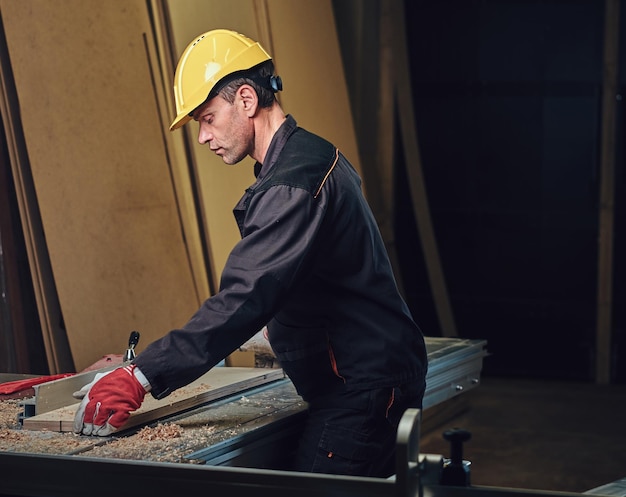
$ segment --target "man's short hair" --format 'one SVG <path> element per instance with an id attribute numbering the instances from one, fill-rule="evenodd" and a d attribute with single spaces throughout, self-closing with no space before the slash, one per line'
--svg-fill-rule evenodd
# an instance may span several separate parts
<path id="1" fill-rule="evenodd" d="M 247 71 L 243 71 L 234 75 L 233 79 L 229 79 L 224 85 L 220 87 L 217 93 L 219 95 L 231 104 L 234 102 L 236 92 L 242 85 L 247 84 L 251 86 L 256 91 L 260 107 L 265 108 L 270 107 L 276 99 L 274 90 L 270 88 L 269 82 L 266 84 L 260 83 L 268 81 L 274 74 L 274 65 L 272 61 L 268 60 L 258 65 Z"/>

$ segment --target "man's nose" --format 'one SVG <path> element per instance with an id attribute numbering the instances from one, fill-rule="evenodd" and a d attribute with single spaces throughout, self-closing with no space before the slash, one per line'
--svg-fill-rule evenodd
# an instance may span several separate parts
<path id="1" fill-rule="evenodd" d="M 198 139 L 199 143 L 202 145 L 211 141 L 213 137 L 212 135 L 206 128 L 202 123 L 199 128 Z"/>

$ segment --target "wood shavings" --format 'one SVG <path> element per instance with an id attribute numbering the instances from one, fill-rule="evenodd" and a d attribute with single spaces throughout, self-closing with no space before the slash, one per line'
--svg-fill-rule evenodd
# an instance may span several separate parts
<path id="1" fill-rule="evenodd" d="M 21 438 L 20 433 L 13 431 L 5 429 L 0 429 L 0 447 L 2 446 L 2 442 L 6 441 L 8 442 L 12 442 L 21 440 Z"/>
<path id="2" fill-rule="evenodd" d="M 191 387 L 185 387 L 184 389 L 180 389 L 173 392 L 170 396 L 171 400 L 181 397 L 185 397 L 199 395 L 203 394 L 207 392 L 211 389 L 211 385 L 204 383 Z"/>
<path id="3" fill-rule="evenodd" d="M 145 441 L 160 440 L 167 440 L 181 437 L 183 430 L 179 425 L 173 424 L 159 424 L 155 427 L 151 427 L 147 426 L 143 428 L 137 433 L 137 437 L 141 440 Z"/>
<path id="4" fill-rule="evenodd" d="M 165 423 L 150 427 L 144 427 L 135 434 L 127 436 L 122 436 L 82 454 L 81 456 L 151 461 L 160 462 L 172 462 L 194 464 L 199 463 L 185 458 L 185 457 L 200 448 L 210 445 L 215 430 L 214 426 L 204 426 L 192 429 L 184 429 L 179 425 L 171 423 Z"/>
<path id="5" fill-rule="evenodd" d="M 71 454 L 91 446 L 93 441 L 81 437 L 72 433 L 34 432 L 4 429 L 0 429 L 0 452 L 32 453 L 41 454 L 53 454 L 58 455 Z"/>
<path id="6" fill-rule="evenodd" d="M 24 407 L 20 405 L 20 400 L 2 400 L 0 404 L 0 452 L 6 452 L 29 453 L 62 455 L 74 453 L 92 445 L 93 441 L 87 438 L 81 437 L 72 433 L 40 432 L 33 432 L 22 429 L 17 416 L 24 411 Z"/>
<path id="7" fill-rule="evenodd" d="M 0 429 L 7 428 L 15 428 L 19 427 L 18 415 L 23 409 L 19 405 L 17 400 L 4 400 L 0 402 Z"/>

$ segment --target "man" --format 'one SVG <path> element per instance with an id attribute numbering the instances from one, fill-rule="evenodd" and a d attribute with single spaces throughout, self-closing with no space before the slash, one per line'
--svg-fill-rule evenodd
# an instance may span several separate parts
<path id="1" fill-rule="evenodd" d="M 130 365 L 116 370 L 94 383 L 76 414 L 75 432 L 107 436 L 122 427 L 131 412 L 140 406 L 147 391 L 159 399 L 201 376 L 267 324 L 268 338 L 279 362 L 307 404 L 309 413 L 293 469 L 303 471 L 386 477 L 394 472 L 395 431 L 405 408 L 421 406 L 427 366 L 424 339 L 398 291 L 376 222 L 362 194 L 359 177 L 348 161 L 331 143 L 298 127 L 293 117 L 284 114 L 274 94 L 283 88 L 270 57 L 259 44 L 233 31 L 217 30 L 202 34 L 187 47 L 178 64 L 175 79 L 176 115 L 171 131 L 193 119 L 199 123 L 199 143 L 206 144 L 228 164 L 236 164 L 248 155 L 255 159 L 255 181 L 233 210 L 242 238 L 231 253 L 224 268 L 218 293 L 204 302 L 188 323 L 149 345 Z"/>

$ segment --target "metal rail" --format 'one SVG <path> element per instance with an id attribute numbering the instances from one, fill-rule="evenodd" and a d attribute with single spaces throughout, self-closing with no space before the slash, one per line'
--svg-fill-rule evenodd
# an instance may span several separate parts
<path id="1" fill-rule="evenodd" d="M 136 497 L 162 495 L 182 496 L 203 495 L 226 495 L 230 497 L 294 497 L 330 497 L 334 496 L 357 497 L 379 497 L 396 495 L 394 481 L 381 479 L 348 477 L 256 469 L 201 466 L 171 463 L 155 463 L 89 458 L 77 456 L 52 456 L 0 453 L 0 496 L 59 497 L 110 497 L 116 495 Z"/>
<path id="2" fill-rule="evenodd" d="M 420 410 L 409 408 L 402 419 L 398 432 L 397 474 L 395 478 L 387 479 L 342 476 L 259 469 L 104 459 L 80 456 L 64 456 L 0 453 L 0 497 L 26 496 L 31 497 L 108 497 L 115 495 L 139 497 L 161 495 L 191 496 L 196 495 L 226 495 L 230 497 L 329 497 L 568 497 L 581 497 L 585 494 L 533 490 L 470 486 L 442 486 L 440 479 L 443 456 L 419 454 Z"/>

